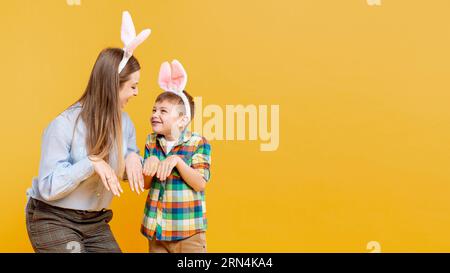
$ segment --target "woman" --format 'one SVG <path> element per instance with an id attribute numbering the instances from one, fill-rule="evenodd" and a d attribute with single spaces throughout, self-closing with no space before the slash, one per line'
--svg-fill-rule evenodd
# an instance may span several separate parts
<path id="1" fill-rule="evenodd" d="M 119 182 L 126 172 L 131 189 L 139 193 L 143 190 L 142 161 L 136 143 L 136 135 L 134 126 L 128 115 L 122 111 L 131 97 L 138 95 L 138 84 L 140 76 L 140 65 L 132 52 L 151 34 L 149 29 L 143 30 L 137 37 L 130 14 L 125 11 L 122 18 L 121 38 L 124 43 L 124 49 L 110 48 L 103 50 L 98 56 L 85 91 L 81 98 L 52 121 L 43 134 L 39 175 L 33 179 L 32 186 L 27 192 L 26 223 L 29 237 L 35 252 L 121 252 L 109 226 L 113 213 L 108 208 L 114 195 L 119 196 L 123 191 Z"/>
<path id="2" fill-rule="evenodd" d="M 119 182 L 125 170 L 132 190 L 143 190 L 143 183 L 141 159 L 136 143 L 136 135 L 134 126 L 128 115 L 122 111 L 130 98 L 138 95 L 137 85 L 139 81 L 140 65 L 136 58 L 131 56 L 119 75 L 118 68 L 124 54 L 123 49 L 111 48 L 102 51 L 95 64 L 86 90 L 80 99 L 52 121 L 44 133 L 42 143 L 42 151 L 38 177 L 34 178 L 32 186 L 27 192 L 29 199 L 26 211 L 27 230 L 32 246 L 36 252 L 68 252 L 73 250 L 83 252 L 121 252 L 108 224 L 112 218 L 112 211 L 107 209 L 114 195 L 119 196 L 123 192 Z"/>
<path id="3" fill-rule="evenodd" d="M 119 182 L 125 171 L 132 190 L 143 191 L 143 181 L 141 159 L 136 143 L 135 128 L 128 115 L 122 111 L 131 97 L 138 96 L 137 84 L 140 76 L 140 65 L 135 57 L 129 56 L 126 64 L 118 74 L 119 65 L 124 58 L 124 49 L 110 48 L 101 52 L 92 71 L 88 85 L 81 98 L 52 121 L 45 131 L 43 137 L 39 176 L 33 179 L 32 187 L 26 192 L 29 198 L 26 210 L 26 219 L 28 234 L 35 252 L 68 252 L 72 251 L 89 252 L 117 252 L 121 251 L 110 229 L 109 223 L 112 218 L 112 211 L 107 209 L 114 195 L 119 196 L 123 191 Z"/>

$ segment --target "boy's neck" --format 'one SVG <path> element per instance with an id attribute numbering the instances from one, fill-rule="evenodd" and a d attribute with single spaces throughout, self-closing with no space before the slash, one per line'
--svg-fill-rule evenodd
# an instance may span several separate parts
<path id="1" fill-rule="evenodd" d="M 166 141 L 175 141 L 179 139 L 179 138 L 182 134 L 185 129 L 184 129 L 180 131 L 179 131 L 177 135 L 175 135 L 168 133 L 170 134 L 165 134 L 164 137 Z"/>
<path id="2" fill-rule="evenodd" d="M 168 141 L 175 141 L 179 138 L 174 137 L 170 135 L 164 135 L 165 140 Z"/>

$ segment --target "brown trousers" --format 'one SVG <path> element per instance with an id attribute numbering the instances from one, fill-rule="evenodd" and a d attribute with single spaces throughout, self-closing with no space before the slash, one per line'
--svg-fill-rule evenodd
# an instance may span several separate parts
<path id="1" fill-rule="evenodd" d="M 149 252 L 152 253 L 207 253 L 206 244 L 206 236 L 205 232 L 200 232 L 188 238 L 176 241 L 160 241 L 155 239 L 155 237 L 151 240 L 149 240 Z"/>
<path id="2" fill-rule="evenodd" d="M 55 207 L 38 200 L 30 198 L 27 205 L 26 212 L 26 224 L 29 238 L 35 252 L 46 253 L 80 253 L 97 252 L 121 252 L 121 251 L 111 231 L 109 224 L 113 216 L 112 210 L 105 210 L 97 212 L 80 211 Z"/>

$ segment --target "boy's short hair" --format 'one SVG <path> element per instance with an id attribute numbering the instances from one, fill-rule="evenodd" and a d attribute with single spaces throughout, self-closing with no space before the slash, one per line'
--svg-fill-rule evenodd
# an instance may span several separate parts
<path id="1" fill-rule="evenodd" d="M 156 103 L 159 102 L 168 101 L 175 104 L 183 106 L 184 110 L 183 109 L 183 114 L 185 114 L 185 109 L 183 99 L 178 95 L 174 93 L 170 92 L 164 92 L 160 94 L 159 94 L 155 101 Z M 190 105 L 191 119 L 195 118 L 194 117 L 195 109 L 195 105 L 192 96 L 184 90 L 185 91 L 183 91 L 187 98 Z"/>

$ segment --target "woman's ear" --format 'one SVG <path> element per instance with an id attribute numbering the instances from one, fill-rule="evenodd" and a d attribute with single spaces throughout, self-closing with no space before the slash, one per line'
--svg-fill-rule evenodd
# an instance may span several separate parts
<path id="1" fill-rule="evenodd" d="M 118 90 L 119 94 L 123 91 L 125 87 L 125 83 L 121 83 L 123 84 L 119 84 L 119 86 Z"/>

